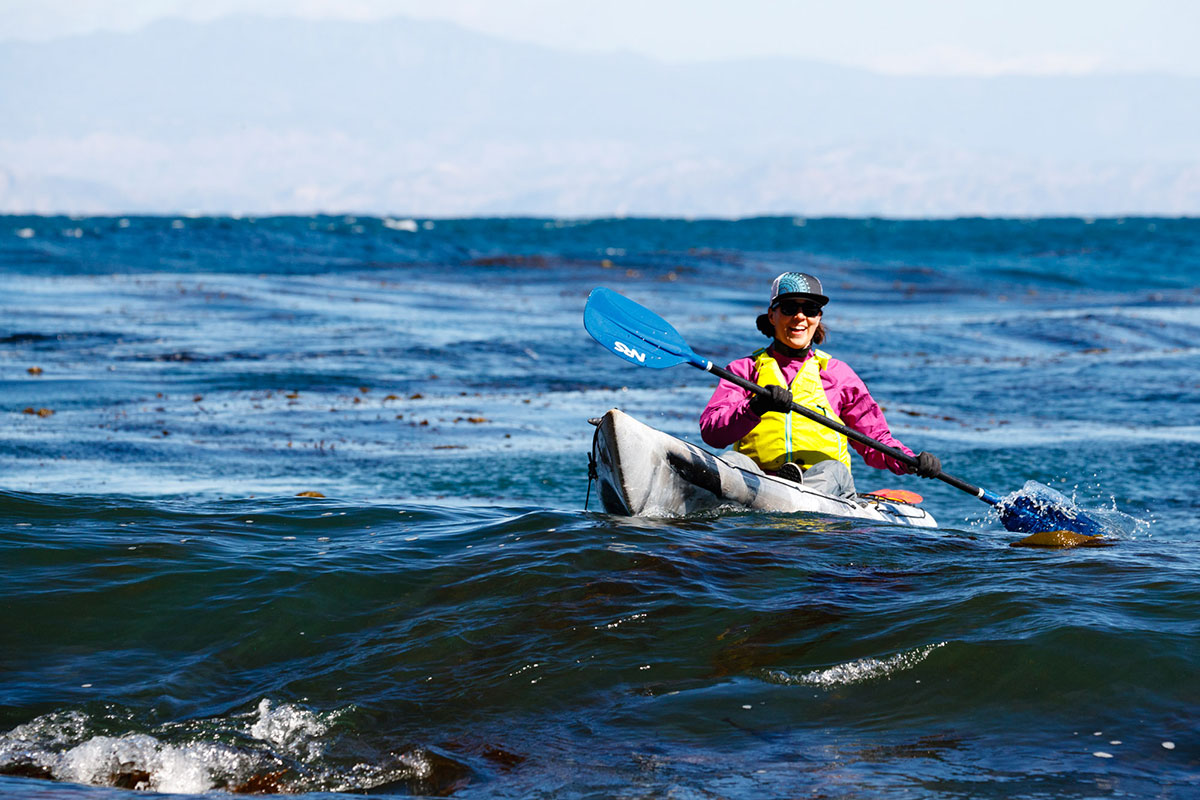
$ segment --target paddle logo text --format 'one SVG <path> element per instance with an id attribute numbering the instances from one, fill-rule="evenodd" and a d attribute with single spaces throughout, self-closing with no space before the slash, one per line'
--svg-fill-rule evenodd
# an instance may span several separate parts
<path id="1" fill-rule="evenodd" d="M 646 354 L 626 345 L 619 341 L 614 341 L 614 349 L 620 353 L 631 359 L 635 359 L 640 363 L 644 363 L 646 358 Z"/>

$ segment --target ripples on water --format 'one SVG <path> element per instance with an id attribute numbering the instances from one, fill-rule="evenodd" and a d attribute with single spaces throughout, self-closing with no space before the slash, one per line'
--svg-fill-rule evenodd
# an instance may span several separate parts
<path id="1" fill-rule="evenodd" d="M 752 220 L 734 223 L 621 220 L 573 224 L 541 221 L 213 220 L 8 218 L 0 227 L 0 354 L 7 424 L 0 436 L 0 608 L 0 797 L 116 794 L 135 787 L 165 792 L 363 792 L 473 796 L 1187 797 L 1197 793 L 1197 573 L 1195 488 L 1200 327 L 1194 284 L 1199 227 L 1192 221 L 917 222 Z M 920 490 L 944 527 L 933 532 L 827 519 L 739 513 L 680 520 L 623 520 L 583 510 L 590 417 L 617 405 L 661 429 L 689 437 L 712 385 L 695 370 L 636 371 L 589 342 L 579 321 L 584 297 L 597 284 L 611 285 L 665 315 L 700 353 L 728 361 L 757 345 L 751 324 L 772 275 L 790 267 L 818 273 L 832 291 L 830 348 L 866 377 L 901 441 L 939 454 L 952 472 L 1004 495 L 1034 481 L 1054 487 L 1112 525 L 1116 547 L 1059 551 L 1016 549 L 983 504 L 948 487 L 876 473 L 859 482 Z"/>

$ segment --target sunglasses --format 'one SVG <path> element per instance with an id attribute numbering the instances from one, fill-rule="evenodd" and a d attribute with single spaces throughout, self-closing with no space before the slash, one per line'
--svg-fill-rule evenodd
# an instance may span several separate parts
<path id="1" fill-rule="evenodd" d="M 822 311 L 822 306 L 815 302 L 808 300 L 785 299 L 778 302 L 776 306 L 784 316 L 794 316 L 799 312 L 808 317 L 813 317 L 821 315 Z"/>

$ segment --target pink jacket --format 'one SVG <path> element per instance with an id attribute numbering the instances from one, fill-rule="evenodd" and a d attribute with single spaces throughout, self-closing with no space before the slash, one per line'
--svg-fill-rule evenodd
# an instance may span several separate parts
<path id="1" fill-rule="evenodd" d="M 882 411 L 859 376 L 845 363 L 831 358 L 826 369 L 820 372 L 823 388 L 835 412 L 846 426 L 911 455 L 912 451 L 892 437 Z M 749 409 L 750 392 L 721 379 L 701 416 L 700 427 L 703 440 L 711 446 L 719 448 L 730 446 L 751 431 L 761 419 Z M 906 465 L 878 451 L 851 440 L 849 444 L 872 467 L 889 470 L 897 474 L 908 474 L 909 470 Z M 728 365 L 727 370 L 741 377 L 758 383 L 753 357 L 737 359 Z M 805 360 L 786 356 L 772 351 L 789 385 Z M 814 357 L 810 351 L 808 358 Z"/>

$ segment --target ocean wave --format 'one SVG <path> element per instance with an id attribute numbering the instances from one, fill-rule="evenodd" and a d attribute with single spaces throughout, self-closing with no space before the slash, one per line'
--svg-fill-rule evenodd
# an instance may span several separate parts
<path id="1" fill-rule="evenodd" d="M 764 672 L 763 677 L 767 681 L 784 685 L 800 685 L 830 688 L 889 678 L 899 672 L 913 669 L 939 648 L 945 646 L 947 642 L 940 642 L 893 655 L 885 659 L 864 658 L 818 670 L 802 672 L 791 672 L 783 670 L 769 670 Z"/>

